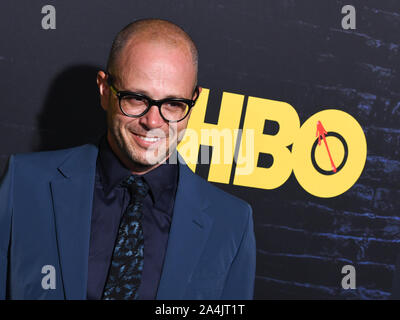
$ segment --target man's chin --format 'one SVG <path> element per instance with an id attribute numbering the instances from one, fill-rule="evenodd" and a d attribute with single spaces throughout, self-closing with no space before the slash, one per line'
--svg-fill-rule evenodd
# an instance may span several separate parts
<path id="1" fill-rule="evenodd" d="M 150 168 L 154 166 L 162 163 L 166 161 L 166 160 L 169 156 L 170 155 L 165 153 L 165 152 L 160 155 L 159 150 L 148 150 L 148 151 L 144 153 L 139 157 L 137 157 L 137 153 L 136 152 L 136 156 L 130 157 L 130 159 L 132 163 L 144 168 Z"/>

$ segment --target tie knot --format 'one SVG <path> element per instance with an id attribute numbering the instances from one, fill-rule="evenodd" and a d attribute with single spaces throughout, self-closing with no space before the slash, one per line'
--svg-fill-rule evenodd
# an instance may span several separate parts
<path id="1" fill-rule="evenodd" d="M 131 201 L 136 200 L 134 201 L 141 200 L 147 195 L 147 194 L 149 190 L 149 186 L 141 176 L 130 175 L 123 183 L 122 185 L 128 189 L 131 195 Z"/>

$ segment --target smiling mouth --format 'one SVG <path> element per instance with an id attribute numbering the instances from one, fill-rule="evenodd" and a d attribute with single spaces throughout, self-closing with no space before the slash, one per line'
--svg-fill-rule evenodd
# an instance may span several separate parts
<path id="1" fill-rule="evenodd" d="M 158 137 L 150 137 L 138 136 L 143 140 L 149 142 L 155 142 L 160 140 L 160 138 Z"/>
<path id="2" fill-rule="evenodd" d="M 150 137 L 138 134 L 132 132 L 133 136 L 138 140 L 142 142 L 144 142 L 144 144 L 148 145 L 156 143 L 165 137 Z"/>

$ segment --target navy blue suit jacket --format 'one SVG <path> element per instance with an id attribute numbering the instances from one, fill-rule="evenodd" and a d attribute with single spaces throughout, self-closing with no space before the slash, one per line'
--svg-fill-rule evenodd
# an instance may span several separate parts
<path id="1" fill-rule="evenodd" d="M 26 154 L 11 156 L 8 170 L 0 186 L 0 299 L 86 299 L 90 230 L 95 172 L 98 149 L 95 145 L 86 145 L 64 150 Z M 167 250 L 156 299 L 251 299 L 253 295 L 256 251 L 251 207 L 245 202 L 219 189 L 193 173 L 185 164 L 180 163 L 180 174 Z M 54 287 L 43 286 L 44 278 L 50 274 L 45 266 L 53 266 Z"/>

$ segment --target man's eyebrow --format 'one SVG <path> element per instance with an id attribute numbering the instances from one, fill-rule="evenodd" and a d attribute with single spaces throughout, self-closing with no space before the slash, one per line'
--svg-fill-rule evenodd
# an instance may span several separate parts
<path id="1" fill-rule="evenodd" d="M 191 98 L 186 98 L 179 95 L 176 95 L 170 94 L 163 98 L 159 99 L 155 99 L 150 95 L 148 91 L 141 89 L 136 89 L 132 88 L 130 89 L 121 89 L 121 91 L 125 91 L 129 92 L 138 93 L 146 96 L 154 100 L 174 99 L 182 99 L 182 98 L 186 99 L 190 99 Z"/>

